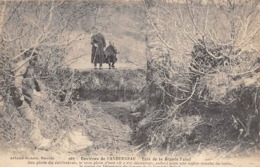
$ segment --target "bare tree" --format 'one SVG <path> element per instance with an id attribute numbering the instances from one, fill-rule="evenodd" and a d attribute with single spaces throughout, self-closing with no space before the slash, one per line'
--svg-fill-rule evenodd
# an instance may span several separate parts
<path id="1" fill-rule="evenodd" d="M 146 33 L 147 59 L 147 70 L 148 92 L 146 97 L 147 103 L 147 107 L 142 120 L 139 126 L 146 129 L 149 143 L 154 146 L 166 143 L 173 140 L 175 136 L 172 130 L 175 125 L 173 123 L 183 110 L 186 110 L 192 100 L 205 102 L 205 106 L 210 103 L 216 103 L 220 105 L 229 103 L 235 98 L 225 99 L 230 91 L 237 88 L 232 84 L 232 78 L 246 74 L 251 74 L 257 77 L 256 71 L 260 67 L 256 62 L 259 55 L 259 47 L 256 38 L 259 34 L 259 1 L 219 1 L 211 0 L 198 2 L 193 0 L 179 1 L 161 1 L 145 0 L 143 2 L 146 7 L 146 12 L 147 20 L 146 25 L 147 29 Z M 166 131 L 162 130 L 167 126 Z M 150 126 L 147 132 L 147 126 Z M 158 136 L 165 136 L 161 138 Z"/>
<path id="2" fill-rule="evenodd" d="M 50 1 L 22 1 L 0 1 L 1 12 L 0 19 L 0 47 L 1 51 L 0 56 L 0 94 L 1 106 L 3 98 L 5 104 L 4 115 L 1 124 L 5 126 L 5 133 L 11 136 L 9 140 L 13 141 L 18 140 L 12 130 L 7 130 L 8 126 L 12 126 L 11 123 L 16 121 L 18 117 L 12 116 L 20 113 L 23 117 L 24 124 L 27 124 L 26 120 L 30 120 L 31 126 L 36 126 L 36 120 L 41 123 L 45 121 L 38 119 L 39 115 L 37 107 L 45 107 L 38 103 L 36 106 L 31 105 L 28 107 L 25 102 L 18 105 L 15 104 L 24 92 L 19 90 L 23 86 L 23 82 L 26 67 L 28 71 L 28 62 L 32 59 L 37 59 L 34 69 L 37 78 L 41 78 L 43 89 L 42 100 L 48 102 L 52 108 L 57 104 L 52 102 L 57 102 L 62 106 L 70 105 L 74 106 L 73 99 L 72 100 L 74 89 L 78 87 L 74 71 L 68 68 L 68 64 L 88 53 L 80 53 L 80 55 L 76 55 L 70 60 L 66 61 L 65 58 L 68 51 L 73 43 L 84 38 L 86 34 L 91 30 L 91 27 L 81 24 L 85 16 L 94 18 L 93 12 L 96 8 L 95 3 L 84 1 L 80 2 L 58 1 L 54 0 Z M 28 139 L 35 143 L 40 137 L 46 141 L 50 141 L 42 136 L 41 132 L 36 128 L 29 127 L 23 126 L 15 129 L 23 131 L 27 128 Z M 60 95 L 65 95 L 64 101 L 60 104 Z M 23 110 L 18 107 L 24 104 L 27 108 Z M 28 113 L 34 118 L 27 118 Z M 56 130 L 61 131 L 56 125 Z M 4 138 L 3 134 L 0 139 Z M 39 143 L 45 143 L 40 141 Z M 17 126 L 18 124 L 13 123 Z"/>

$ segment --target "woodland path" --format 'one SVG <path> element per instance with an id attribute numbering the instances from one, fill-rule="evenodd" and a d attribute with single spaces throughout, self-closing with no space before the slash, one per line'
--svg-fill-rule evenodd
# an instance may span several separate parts
<path id="1" fill-rule="evenodd" d="M 130 118 L 131 106 L 131 102 L 101 102 L 92 102 L 93 108 L 93 114 L 87 121 L 88 127 L 87 131 L 89 131 L 88 136 L 94 143 L 90 151 L 90 155 L 132 155 L 134 152 L 134 146 L 132 143 L 132 136 L 133 130 L 131 129 L 132 123 Z"/>

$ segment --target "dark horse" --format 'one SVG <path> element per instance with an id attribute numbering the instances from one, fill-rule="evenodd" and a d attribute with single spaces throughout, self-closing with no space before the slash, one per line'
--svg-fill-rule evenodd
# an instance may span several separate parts
<path id="1" fill-rule="evenodd" d="M 109 45 L 105 50 L 106 59 L 106 63 L 110 64 L 109 65 L 109 69 L 111 69 L 111 67 L 114 68 L 116 67 L 114 65 L 117 60 L 117 59 L 116 55 L 119 54 L 119 53 L 114 45 L 115 44 L 110 42 Z"/>

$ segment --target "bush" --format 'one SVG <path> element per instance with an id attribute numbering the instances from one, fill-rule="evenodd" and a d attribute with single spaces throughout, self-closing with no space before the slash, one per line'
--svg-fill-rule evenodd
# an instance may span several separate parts
<path id="1" fill-rule="evenodd" d="M 256 93 L 259 88 L 259 76 L 256 71 L 257 63 L 256 53 L 233 48 L 230 46 L 218 46 L 212 43 L 199 40 L 201 42 L 194 45 L 194 49 L 191 54 L 191 58 L 190 67 L 188 73 L 185 66 L 178 67 L 156 62 L 151 62 L 150 73 L 152 77 L 150 84 L 146 89 L 148 94 L 147 99 L 148 106 L 138 124 L 138 129 L 136 133 L 138 140 L 136 142 L 149 149 L 159 149 L 163 148 L 169 151 L 174 149 L 183 148 L 190 144 L 195 144 L 216 145 L 223 148 L 228 148 L 223 142 L 235 144 L 237 141 L 241 141 L 247 129 L 248 119 L 253 113 L 260 99 Z"/>

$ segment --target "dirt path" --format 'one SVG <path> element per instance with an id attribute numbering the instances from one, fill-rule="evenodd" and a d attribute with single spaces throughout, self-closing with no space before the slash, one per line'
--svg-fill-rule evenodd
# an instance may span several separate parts
<path id="1" fill-rule="evenodd" d="M 93 112 L 87 120 L 88 127 L 86 128 L 86 132 L 88 136 L 94 143 L 90 149 L 88 153 L 92 155 L 121 155 L 123 154 L 128 155 L 132 155 L 134 152 L 134 147 L 131 142 L 132 129 L 131 128 L 131 121 L 129 118 L 131 103 L 129 102 L 94 102 L 93 105 Z"/>
<path id="2" fill-rule="evenodd" d="M 146 69 L 146 64 L 142 65 L 137 65 L 129 63 L 117 63 L 115 65 L 117 70 L 118 69 L 141 69 L 139 68 L 143 69 Z M 72 68 L 75 69 L 79 70 L 80 71 L 87 71 L 92 70 L 94 69 L 94 65 L 89 62 L 85 61 L 83 61 L 83 64 L 72 64 Z M 107 68 L 109 68 L 108 64 L 103 64 L 103 70 L 110 70 Z M 99 67 L 98 65 L 97 67 Z"/>

